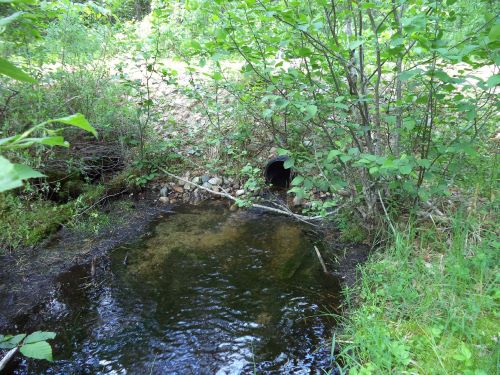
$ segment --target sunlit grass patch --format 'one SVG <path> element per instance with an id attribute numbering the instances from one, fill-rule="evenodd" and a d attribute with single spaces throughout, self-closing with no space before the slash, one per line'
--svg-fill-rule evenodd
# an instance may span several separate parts
<path id="1" fill-rule="evenodd" d="M 499 244 L 493 222 L 480 222 L 473 215 L 459 214 L 450 221 L 450 228 L 443 230 L 436 228 L 410 228 L 405 232 L 396 234 L 392 247 L 377 253 L 361 268 L 360 282 L 356 288 L 347 291 L 347 298 L 351 308 L 345 328 L 344 338 L 353 344 L 344 345 L 341 357 L 351 374 L 405 373 L 444 374 L 498 374 L 499 356 L 499 333 L 498 300 L 500 293 L 498 286 Z"/>

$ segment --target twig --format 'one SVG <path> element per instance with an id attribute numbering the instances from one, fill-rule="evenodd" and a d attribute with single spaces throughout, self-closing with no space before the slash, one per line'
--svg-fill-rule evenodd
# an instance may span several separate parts
<path id="1" fill-rule="evenodd" d="M 382 197 L 380 193 L 380 190 L 377 190 L 378 195 L 384 212 L 387 220 L 392 231 L 394 235 L 396 235 L 396 231 L 390 219 L 384 203 Z"/>
<path id="2" fill-rule="evenodd" d="M 97 205 L 103 201 L 107 199 L 115 196 L 120 195 L 126 192 L 128 190 L 126 189 L 123 190 L 117 193 L 109 195 L 107 195 L 103 197 L 96 202 L 90 206 L 86 208 L 78 213 L 74 215 L 74 218 L 83 214 Z"/>
<path id="3" fill-rule="evenodd" d="M 320 252 L 319 253 L 319 249 L 314 244 L 314 248 L 317 255 L 320 263 L 325 274 L 329 273 L 328 272 L 327 269 Z"/>
<path id="4" fill-rule="evenodd" d="M 17 352 L 19 349 L 17 346 L 16 347 L 7 352 L 7 353 L 2 359 L 0 362 L 0 372 L 2 371 L 7 364 L 13 357 Z"/>
<path id="5" fill-rule="evenodd" d="M 320 215 L 311 217 L 303 215 L 296 214 L 292 212 L 287 210 L 270 207 L 254 203 L 251 207 L 256 208 L 262 209 L 268 211 L 293 217 L 298 220 L 302 221 L 311 225 L 316 225 L 310 222 L 311 221 L 323 219 L 324 217 Z M 223 197 L 236 202 L 237 198 L 225 192 L 218 192 L 185 179 L 181 177 L 175 175 L 169 172 L 163 168 L 160 169 L 167 175 L 188 184 L 195 186 L 200 189 L 210 192 L 210 193 L 218 196 Z M 327 215 L 331 215 L 339 211 L 337 210 L 327 213 Z"/>

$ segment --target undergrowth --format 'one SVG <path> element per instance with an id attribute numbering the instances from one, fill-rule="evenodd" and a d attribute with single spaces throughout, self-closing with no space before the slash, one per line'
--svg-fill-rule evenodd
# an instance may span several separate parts
<path id="1" fill-rule="evenodd" d="M 395 233 L 391 246 L 372 255 L 368 262 L 360 267 L 359 284 L 353 288 L 345 290 L 349 313 L 346 319 L 343 335 L 338 342 L 342 344 L 341 361 L 350 374 L 403 374 L 407 373 L 430 374 L 498 374 L 500 361 L 498 303 L 500 298 L 499 279 L 500 244 L 494 218 L 488 213 L 476 213 L 461 211 L 452 216 L 448 225 L 428 227 L 409 226 L 406 230 Z"/>
<path id="2" fill-rule="evenodd" d="M 59 204 L 50 200 L 38 199 L 31 200 L 19 195 L 9 194 L 0 195 L 0 211 L 2 214 L 0 217 L 0 225 L 3 229 L 0 233 L 0 253 L 20 247 L 36 245 L 45 238 L 59 229 L 62 225 L 67 223 L 100 199 L 104 192 L 104 186 L 100 185 L 86 185 L 83 192 L 77 199 L 71 200 L 63 204 Z"/>

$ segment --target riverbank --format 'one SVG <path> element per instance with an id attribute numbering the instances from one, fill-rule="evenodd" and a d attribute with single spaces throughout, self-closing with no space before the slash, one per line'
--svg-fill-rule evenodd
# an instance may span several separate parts
<path id="1" fill-rule="evenodd" d="M 357 286 L 345 289 L 347 314 L 344 321 L 344 331 L 337 341 L 341 348 L 340 358 L 350 374 L 408 373 L 431 374 L 497 374 L 500 361 L 498 302 L 499 298 L 498 267 L 500 263 L 497 220 L 493 206 L 480 209 L 450 213 L 448 222 L 437 225 L 409 225 L 395 233 L 389 245 L 372 254 L 368 261 L 360 267 L 360 277 Z"/>

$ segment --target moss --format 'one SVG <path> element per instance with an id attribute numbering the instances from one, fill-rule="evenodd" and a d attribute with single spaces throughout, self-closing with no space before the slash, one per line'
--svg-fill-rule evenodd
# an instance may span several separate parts
<path id="1" fill-rule="evenodd" d="M 11 250 L 19 247 L 35 245 L 51 234 L 58 230 L 62 224 L 66 223 L 72 219 L 74 215 L 98 201 L 105 191 L 104 187 L 100 185 L 82 185 L 82 193 L 77 198 L 64 204 L 58 204 L 54 202 L 40 199 L 34 200 L 28 200 L 13 193 L 8 193 L 0 194 L 0 212 L 2 212 L 0 219 L 0 226 L 3 228 L 0 234 L 0 249 L 4 250 Z"/>

